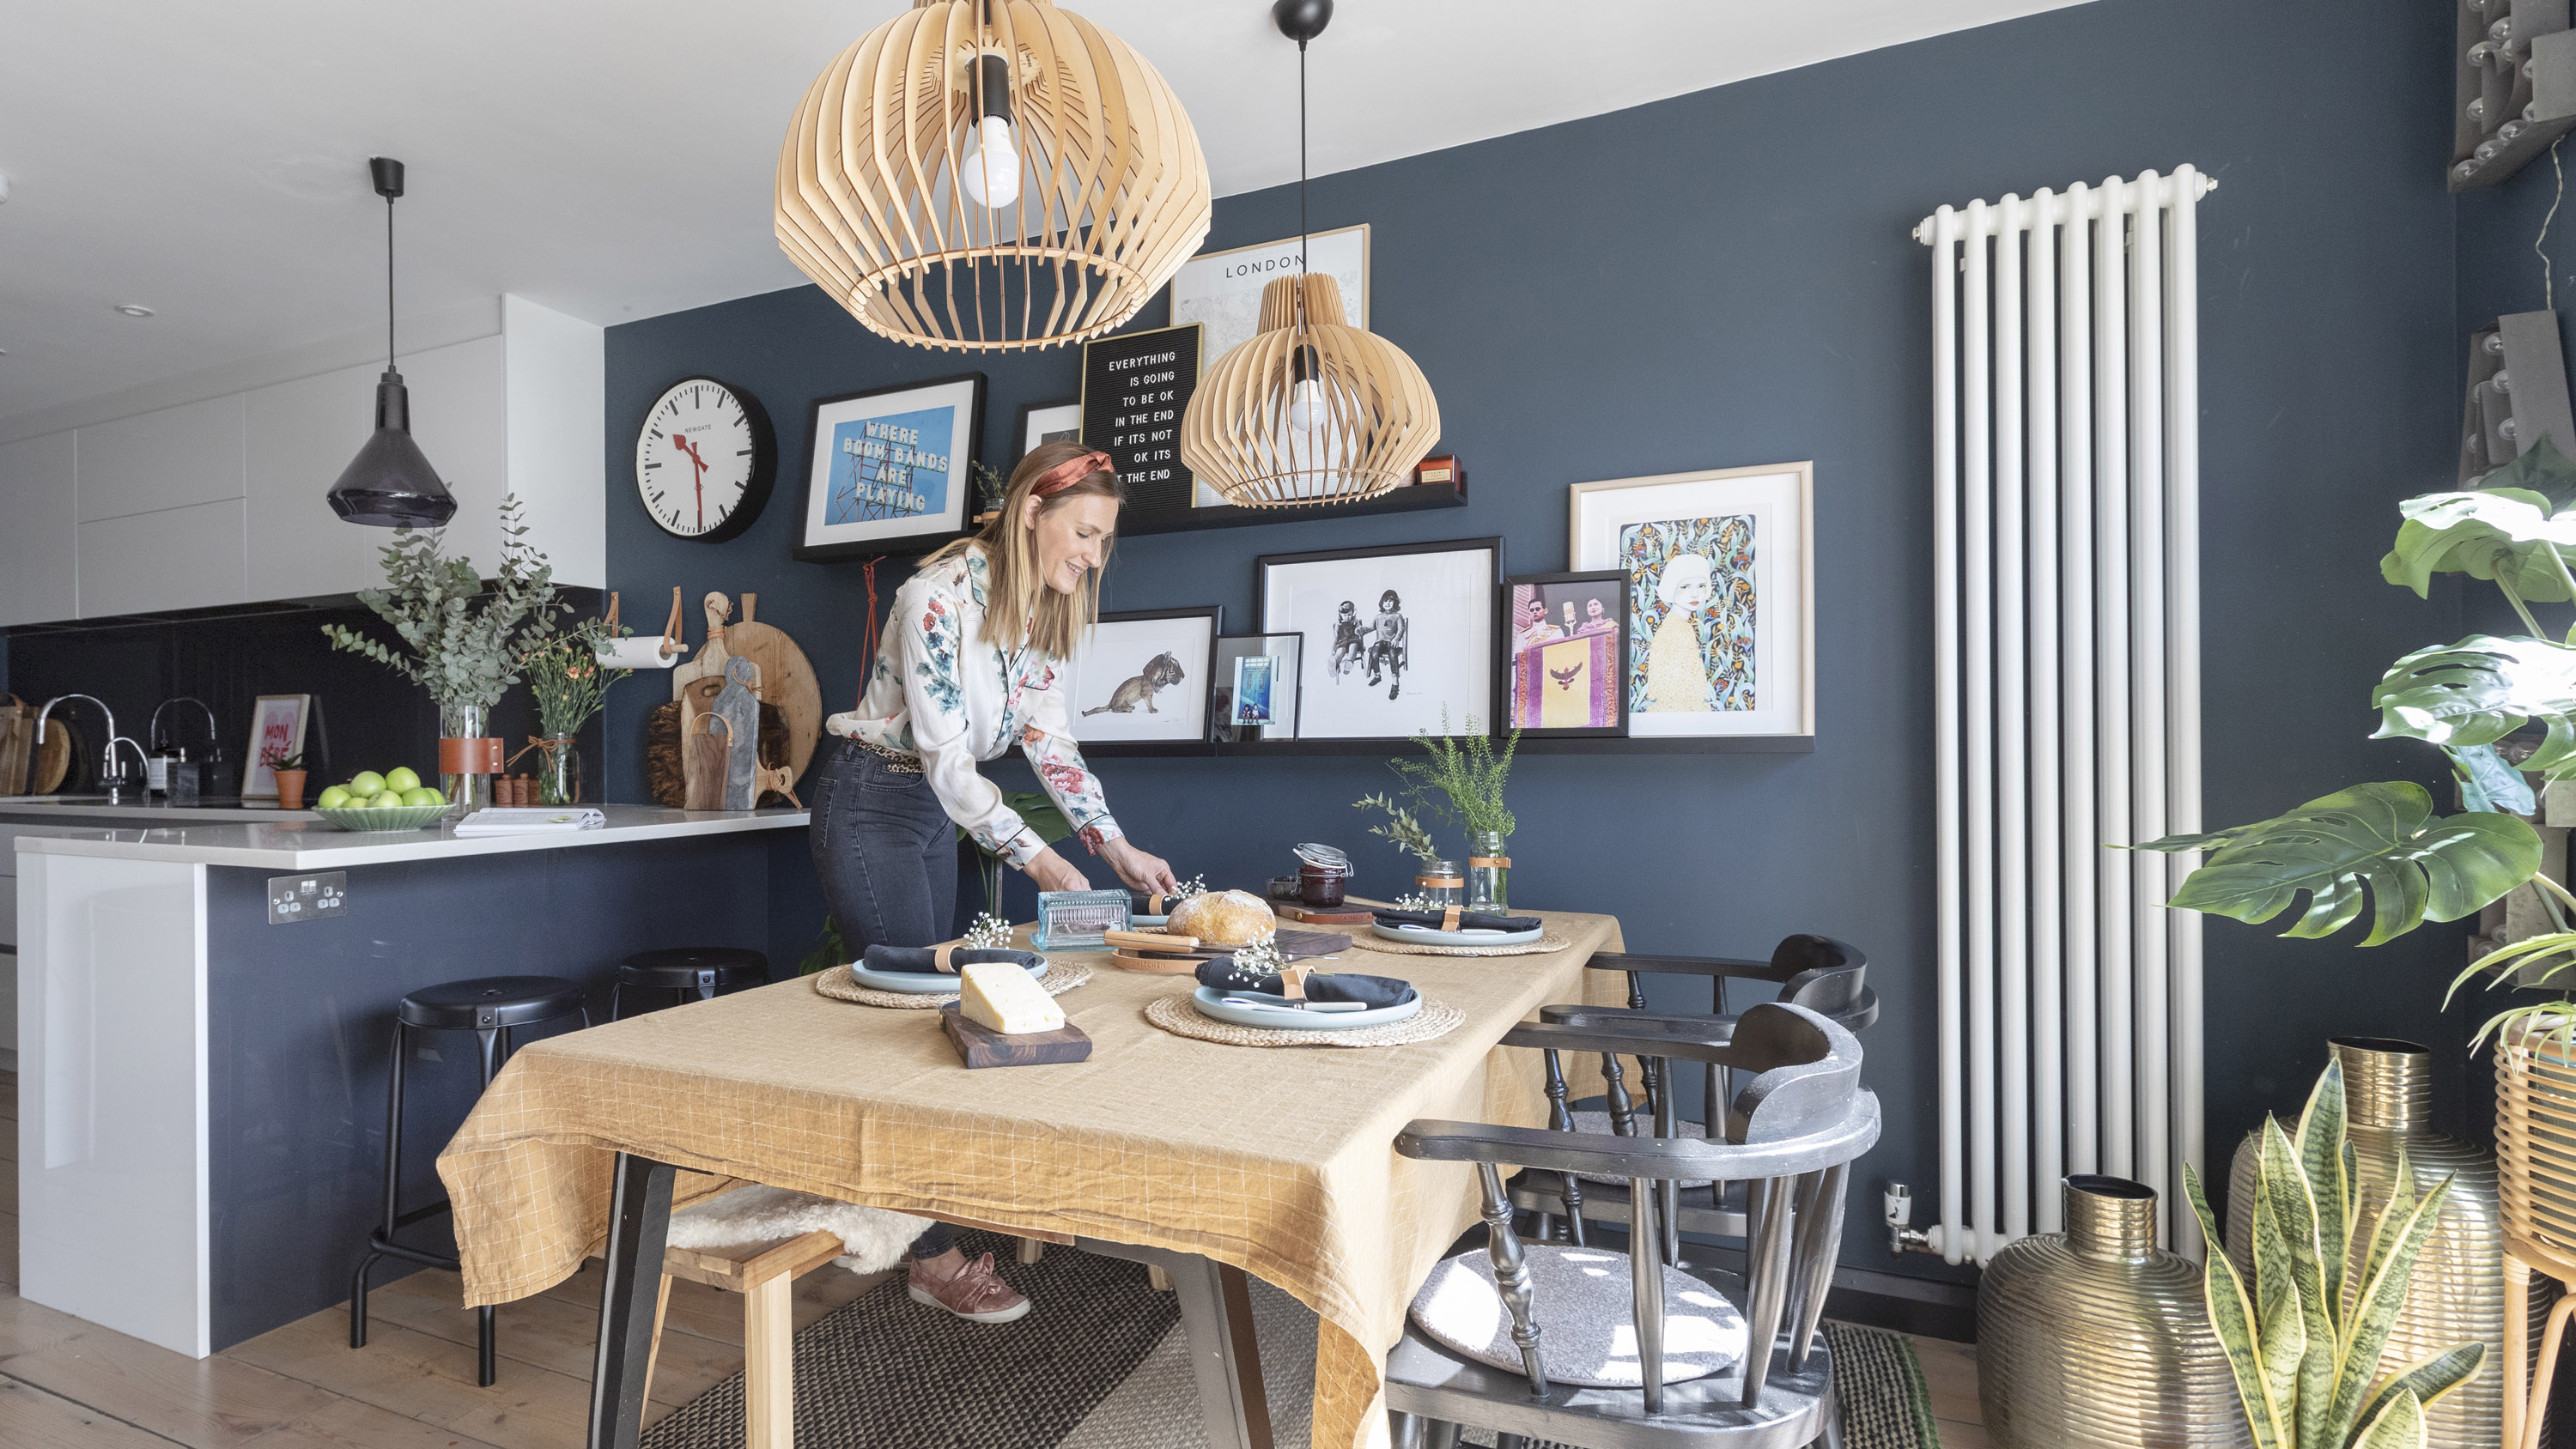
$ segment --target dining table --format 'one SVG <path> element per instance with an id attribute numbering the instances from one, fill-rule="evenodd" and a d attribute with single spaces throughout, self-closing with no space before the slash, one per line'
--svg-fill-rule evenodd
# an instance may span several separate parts
<path id="1" fill-rule="evenodd" d="M 1051 951 L 1050 962 L 1090 964 L 1092 978 L 1055 999 L 1093 1044 L 1086 1061 L 968 1070 L 931 1010 L 887 1009 L 826 996 L 801 977 L 529 1043 L 513 1055 L 437 1161 L 452 1204 L 466 1306 L 503 1303 L 547 1290 L 599 1255 L 606 1264 L 589 1420 L 591 1449 L 629 1449 L 638 1442 L 668 1216 L 675 1204 L 741 1180 L 1057 1243 L 1162 1268 L 1173 1285 L 1211 1449 L 1271 1449 L 1246 1276 L 1259 1276 L 1319 1315 L 1311 1424 L 1314 1444 L 1365 1449 L 1388 1441 L 1381 1368 L 1418 1286 L 1480 1214 L 1474 1166 L 1404 1159 L 1393 1148 L 1399 1130 L 1420 1117 L 1542 1127 L 1549 1118 L 1541 1054 L 1498 1047 L 1505 1033 L 1549 1003 L 1624 1003 L 1627 979 L 1585 964 L 1624 945 L 1613 916 L 1523 911 L 1544 922 L 1544 951 L 1452 957 L 1381 950 L 1366 926 L 1317 970 L 1400 977 L 1462 1018 L 1447 1034 L 1406 1045 L 1250 1047 L 1183 1037 L 1148 1021 L 1148 1004 L 1195 989 L 1192 977 L 1119 970 L 1106 952 Z"/>

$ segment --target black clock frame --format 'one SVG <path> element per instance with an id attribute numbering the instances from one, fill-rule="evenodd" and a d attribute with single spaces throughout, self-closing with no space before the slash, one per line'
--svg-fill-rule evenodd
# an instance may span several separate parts
<path id="1" fill-rule="evenodd" d="M 681 377 L 657 391 L 638 430 L 650 425 L 654 407 L 678 388 L 691 383 L 704 383 L 723 389 L 740 403 L 753 436 L 753 468 L 745 485 L 740 505 L 720 526 L 697 534 L 671 532 L 642 501 L 640 477 L 635 480 L 639 489 L 637 500 L 658 532 L 680 542 L 719 543 L 741 536 L 765 509 L 774 487 L 778 461 L 774 428 L 765 409 L 754 394 L 744 387 L 702 373 Z"/>

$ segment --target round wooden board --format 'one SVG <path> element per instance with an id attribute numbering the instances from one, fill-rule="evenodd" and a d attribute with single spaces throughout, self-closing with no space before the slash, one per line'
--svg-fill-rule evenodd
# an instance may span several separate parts
<path id="1" fill-rule="evenodd" d="M 32 744 L 27 789 L 29 794 L 41 795 L 53 793 L 63 785 L 80 744 L 77 734 L 69 722 L 59 719 L 48 719 L 43 741 Z M 31 740 L 34 728 L 30 725 Z"/>
<path id="2" fill-rule="evenodd" d="M 1123 952 L 1114 952 L 1111 957 L 1113 964 L 1122 970 L 1144 974 L 1178 975 L 1194 973 L 1202 962 L 1198 959 L 1164 959 L 1133 955 Z"/>
<path id="3" fill-rule="evenodd" d="M 752 660 L 761 669 L 760 699 L 779 707 L 786 717 L 789 734 L 788 770 L 801 781 L 819 741 L 823 708 L 815 673 L 799 645 L 774 626 L 747 620 L 727 626 L 722 642 L 726 655 Z"/>

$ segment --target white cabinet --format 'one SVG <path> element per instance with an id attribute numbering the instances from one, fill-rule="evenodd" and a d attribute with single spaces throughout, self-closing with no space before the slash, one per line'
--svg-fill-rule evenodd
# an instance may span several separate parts
<path id="1" fill-rule="evenodd" d="M 90 618 L 241 603 L 248 599 L 245 568 L 244 503 L 235 499 L 80 523 L 77 538 L 80 617 Z"/>
<path id="2" fill-rule="evenodd" d="M 78 517 L 84 522 L 243 497 L 243 400 L 236 394 L 119 419 L 78 430 Z"/>
<path id="3" fill-rule="evenodd" d="M 70 620 L 77 612 L 74 535 L 75 519 L 76 437 L 68 430 L 0 445 L 0 547 L 0 626 Z"/>

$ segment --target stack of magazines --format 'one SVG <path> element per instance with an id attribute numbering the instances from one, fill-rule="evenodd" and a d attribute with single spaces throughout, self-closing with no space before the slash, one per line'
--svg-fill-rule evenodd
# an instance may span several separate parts
<path id="1" fill-rule="evenodd" d="M 604 828 L 606 818 L 597 808 L 577 807 L 511 808 L 490 807 L 474 811 L 462 819 L 453 829 L 458 837 L 530 833 L 564 832 Z"/>

